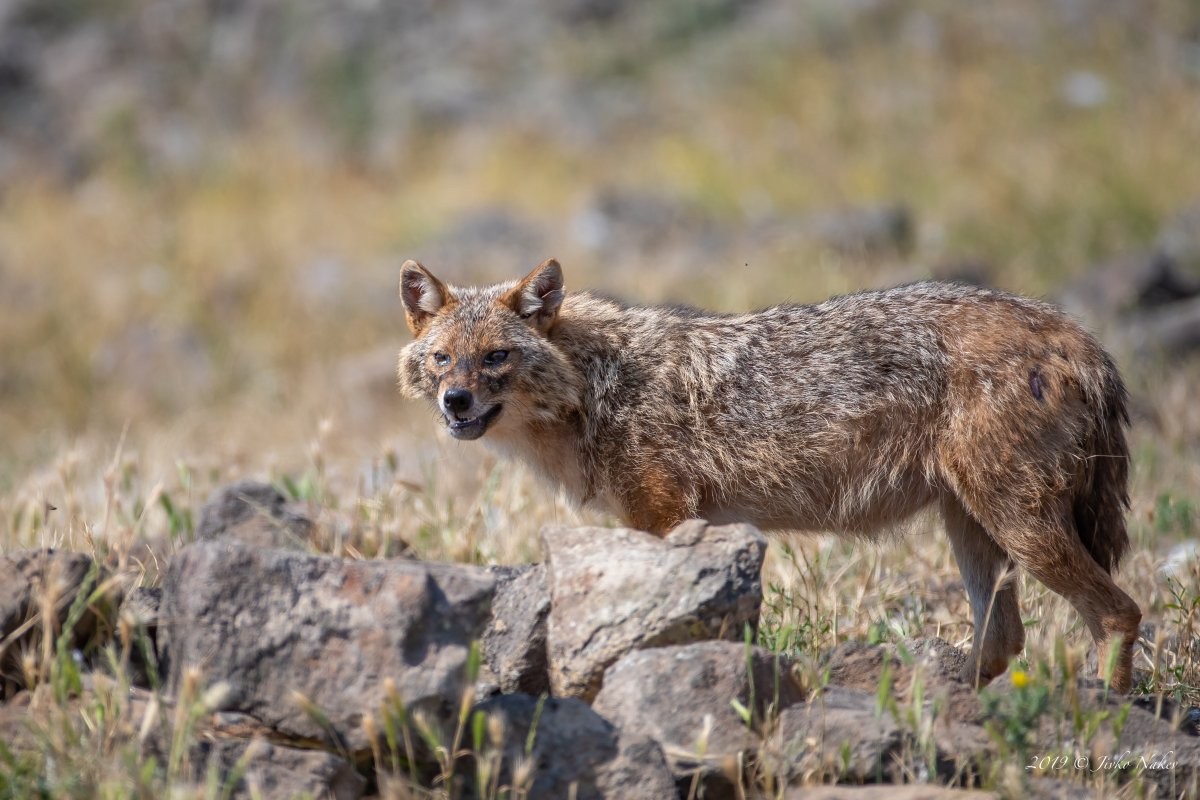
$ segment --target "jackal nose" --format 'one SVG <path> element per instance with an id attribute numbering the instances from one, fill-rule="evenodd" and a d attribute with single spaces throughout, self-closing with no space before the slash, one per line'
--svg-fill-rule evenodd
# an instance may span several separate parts
<path id="1" fill-rule="evenodd" d="M 453 413 L 462 413 L 469 409 L 473 403 L 473 398 L 471 392 L 465 389 L 457 388 L 448 390 L 443 394 L 443 402 L 446 409 Z"/>

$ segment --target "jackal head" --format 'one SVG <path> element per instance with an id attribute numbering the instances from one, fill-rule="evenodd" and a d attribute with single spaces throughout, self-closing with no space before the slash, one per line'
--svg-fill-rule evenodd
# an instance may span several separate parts
<path id="1" fill-rule="evenodd" d="M 421 264 L 410 259 L 401 267 L 400 292 L 406 318 L 415 340 L 401 351 L 398 372 L 402 392 L 410 397 L 427 399 L 436 407 L 452 436 L 464 440 L 478 439 L 491 429 L 556 415 L 555 402 L 544 395 L 556 392 L 555 383 L 570 367 L 549 340 L 564 296 L 562 269 L 557 261 L 549 258 L 521 280 L 482 288 L 463 288 L 446 285 Z"/>

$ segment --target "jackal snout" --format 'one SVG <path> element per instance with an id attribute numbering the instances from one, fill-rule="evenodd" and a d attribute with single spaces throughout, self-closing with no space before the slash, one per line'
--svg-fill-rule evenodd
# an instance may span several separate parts
<path id="1" fill-rule="evenodd" d="M 449 431 L 456 439 L 473 440 L 482 436 L 501 413 L 503 405 L 499 402 L 482 402 L 470 389 L 458 387 L 448 388 L 442 393 L 439 404 L 446 420 Z"/>
<path id="2" fill-rule="evenodd" d="M 442 399 L 442 404 L 446 412 L 457 415 L 461 415 L 468 411 L 474 403 L 474 398 L 471 392 L 465 389 L 455 388 L 444 392 Z"/>

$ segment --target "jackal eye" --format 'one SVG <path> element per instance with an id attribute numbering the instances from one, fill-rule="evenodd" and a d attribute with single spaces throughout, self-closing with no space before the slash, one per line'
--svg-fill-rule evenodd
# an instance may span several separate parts
<path id="1" fill-rule="evenodd" d="M 433 356 L 434 363 L 438 366 L 446 366 L 450 364 L 451 358 L 447 353 L 437 352 Z"/>
<path id="2" fill-rule="evenodd" d="M 510 352 L 506 350 L 495 350 L 486 354 L 484 358 L 485 365 L 494 366 L 501 364 L 506 360 Z"/>

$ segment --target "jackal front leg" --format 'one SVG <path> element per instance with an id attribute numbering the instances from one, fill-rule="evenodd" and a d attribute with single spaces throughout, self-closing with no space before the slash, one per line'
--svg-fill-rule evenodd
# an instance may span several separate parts
<path id="1" fill-rule="evenodd" d="M 647 465 L 636 470 L 625 478 L 620 493 L 624 522 L 630 527 L 663 536 L 680 523 L 696 515 L 696 503 L 680 480 L 668 471 L 656 465 Z"/>

